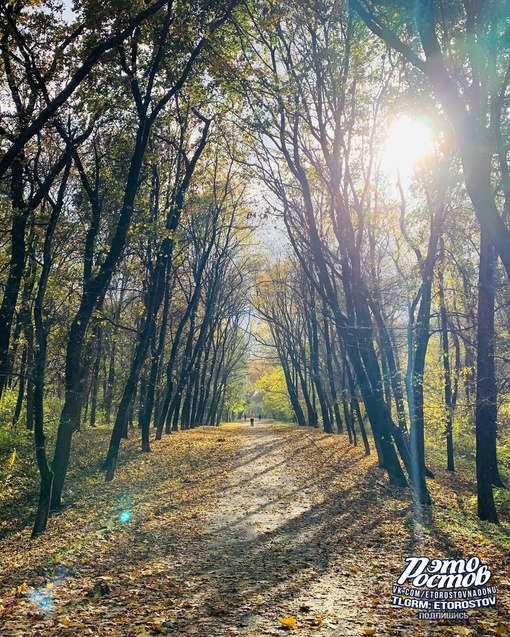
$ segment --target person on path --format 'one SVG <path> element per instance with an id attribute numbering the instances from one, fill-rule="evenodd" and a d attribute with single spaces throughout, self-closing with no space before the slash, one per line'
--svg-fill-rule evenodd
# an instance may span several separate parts
<path id="1" fill-rule="evenodd" d="M 250 425 L 253 426 L 254 426 L 255 415 L 252 410 L 249 416 L 250 420 Z"/>

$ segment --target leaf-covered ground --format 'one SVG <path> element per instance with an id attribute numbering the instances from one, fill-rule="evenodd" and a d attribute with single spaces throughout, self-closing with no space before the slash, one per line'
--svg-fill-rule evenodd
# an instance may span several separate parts
<path id="1" fill-rule="evenodd" d="M 48 533 L 31 541 L 29 528 L 6 536 L 1 545 L 0 634 L 67 637 L 157 635 L 220 637 L 279 635 L 342 637 L 369 635 L 415 637 L 431 635 L 510 635 L 508 523 L 504 521 L 499 527 L 478 523 L 470 511 L 472 487 L 457 476 L 438 471 L 438 480 L 429 482 L 435 503 L 424 519 L 413 507 L 408 490 L 391 488 L 372 458 L 364 459 L 361 450 L 350 447 L 343 436 L 329 436 L 315 430 L 258 424 L 253 428 L 240 425 L 180 432 L 156 444 L 152 454 L 131 456 L 120 469 L 113 484 L 94 479 L 71 506 L 51 518 Z M 477 556 L 490 567 L 498 590 L 496 608 L 469 611 L 470 622 L 430 622 L 419 620 L 415 609 L 391 607 L 391 590 L 410 555 L 450 558 Z"/>

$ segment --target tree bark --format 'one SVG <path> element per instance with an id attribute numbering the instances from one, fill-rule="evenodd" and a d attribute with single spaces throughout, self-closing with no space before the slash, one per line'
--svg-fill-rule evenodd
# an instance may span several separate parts
<path id="1" fill-rule="evenodd" d="M 29 208 L 24 199 L 24 189 L 23 164 L 21 159 L 16 159 L 13 163 L 11 170 L 11 199 L 13 211 L 11 233 L 11 253 L 8 268 L 8 275 L 0 308 L 0 398 L 9 380 L 12 367 L 12 358 L 10 348 L 11 329 L 25 264 L 26 254 L 25 231 L 29 214 Z"/>
<path id="2" fill-rule="evenodd" d="M 43 308 L 52 261 L 52 255 L 51 250 L 54 233 L 63 204 L 64 194 L 70 169 L 70 160 L 62 180 L 57 201 L 52 205 L 52 209 L 46 232 L 43 249 L 43 263 L 34 308 L 35 331 L 37 346 L 35 357 L 34 386 L 34 436 L 37 462 L 41 479 L 38 507 L 32 533 L 33 538 L 39 535 L 45 531 L 50 510 L 54 478 L 54 474 L 49 466 L 46 452 L 44 428 L 44 402 L 45 376 L 47 353 L 47 330 L 44 324 Z"/>
<path id="3" fill-rule="evenodd" d="M 438 271 L 441 334 L 443 369 L 445 377 L 444 384 L 444 391 L 446 411 L 446 423 L 445 428 L 447 459 L 447 468 L 450 472 L 455 470 L 454 461 L 453 438 L 453 413 L 452 382 L 449 349 L 447 312 L 445 303 L 444 282 L 444 262 L 445 257 L 444 246 L 444 239 L 441 237 L 439 261 L 441 265 Z"/>
<path id="4" fill-rule="evenodd" d="M 327 307 L 326 303 L 323 300 L 324 333 L 326 360 L 329 384 L 334 415 L 338 433 L 343 433 L 343 424 L 340 412 L 338 396 L 335 381 L 333 366 L 333 352 L 330 335 L 330 331 Z"/>
<path id="5" fill-rule="evenodd" d="M 498 519 L 493 492 L 493 484 L 499 479 L 496 454 L 496 439 L 497 397 L 494 364 L 494 303 L 493 270 L 495 261 L 493 247 L 488 236 L 482 229 L 481 240 L 479 281 L 477 349 L 477 390 L 475 415 L 476 429 L 476 460 L 478 511 L 478 518 L 497 524 Z"/>

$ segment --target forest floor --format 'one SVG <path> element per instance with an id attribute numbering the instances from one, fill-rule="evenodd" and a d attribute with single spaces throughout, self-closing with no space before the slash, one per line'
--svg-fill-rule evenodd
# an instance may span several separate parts
<path id="1" fill-rule="evenodd" d="M 130 455 L 119 468 L 113 483 L 104 483 L 100 474 L 89 481 L 86 492 L 50 519 L 47 533 L 30 541 L 30 527 L 7 534 L 1 543 L 0 635 L 54 637 L 162 635 L 211 637 L 302 636 L 349 637 L 356 635 L 419 637 L 442 635 L 510 635 L 510 571 L 508 519 L 498 527 L 477 522 L 471 511 L 473 487 L 460 477 L 440 471 L 430 486 L 435 504 L 424 516 L 413 508 L 409 490 L 391 487 L 373 457 L 365 458 L 359 448 L 350 447 L 344 436 L 330 436 L 316 430 L 261 423 L 252 428 L 243 423 L 177 433 L 154 445 L 154 453 Z M 479 557 L 494 575 L 486 586 L 497 586 L 497 604 L 492 607 L 468 611 L 469 621 L 420 620 L 416 609 L 391 606 L 392 589 L 411 555 L 445 559 Z"/>

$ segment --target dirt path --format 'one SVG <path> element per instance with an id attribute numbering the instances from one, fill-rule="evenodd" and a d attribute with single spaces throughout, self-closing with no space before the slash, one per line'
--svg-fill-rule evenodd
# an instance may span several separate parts
<path id="1" fill-rule="evenodd" d="M 357 448 L 351 448 L 344 436 L 329 436 L 319 431 L 259 423 L 253 428 L 242 425 L 184 431 L 163 441 L 154 453 L 125 464 L 115 482 L 106 485 L 98 478 L 87 498 L 75 503 L 72 509 L 52 519 L 49 533 L 33 542 L 28 539 L 29 529 L 3 543 L 0 598 L 0 635 L 8 637 L 143 637 L 166 635 L 181 637 L 246 637 L 286 635 L 285 622 L 294 637 L 345 637 L 374 634 L 381 637 L 484 636 L 510 634 L 507 560 L 484 535 L 477 536 L 475 549 L 471 537 L 460 528 L 441 527 L 441 502 L 428 524 L 422 527 L 406 490 L 389 487 L 383 472 Z M 415 609 L 391 607 L 391 590 L 410 555 L 456 558 L 476 554 L 490 563 L 498 577 L 498 607 L 470 612 L 470 623 L 420 621 Z M 454 482 L 446 493 L 453 507 L 458 486 Z"/>
<path id="2" fill-rule="evenodd" d="M 189 607 L 177 614 L 175 628 L 178 634 L 217 637 L 254 637 L 258 635 L 281 635 L 285 632 L 282 619 L 294 624 L 291 631 L 294 636 L 349 637 L 353 635 L 373 634 L 391 637 L 420 637 L 436 635 L 473 635 L 477 629 L 458 622 L 427 622 L 418 619 L 417 611 L 392 607 L 390 601 L 391 589 L 410 555 L 439 555 L 436 538 L 428 537 L 416 526 L 407 491 L 390 488 L 370 459 L 367 473 L 361 453 L 350 448 L 340 459 L 334 437 L 315 432 L 263 425 L 239 428 L 230 433 L 241 438 L 240 452 L 230 469 L 224 491 L 208 517 L 205 535 L 192 543 L 193 561 L 188 577 Z M 505 634 L 508 614 L 500 610 L 477 615 L 479 634 L 487 634 L 491 626 L 499 634 Z M 445 539 L 441 556 L 461 557 L 462 551 Z"/>
<path id="3" fill-rule="evenodd" d="M 342 607 L 350 607 L 352 618 L 358 614 L 355 605 L 359 591 L 350 586 L 347 600 L 344 585 L 327 573 L 328 559 L 321 547 L 327 531 L 318 513 L 322 496 L 314 484 L 300 484 L 292 468 L 295 440 L 292 433 L 258 424 L 254 429 L 248 428 L 238 431 L 243 443 L 237 462 L 230 470 L 226 487 L 209 518 L 204 536 L 193 547 L 195 555 L 194 568 L 190 576 L 191 589 L 196 591 L 192 602 L 199 614 L 187 613 L 187 623 L 202 622 L 208 626 L 203 635 L 250 635 L 281 634 L 274 630 L 283 627 L 278 618 L 299 617 L 304 634 L 321 627 L 323 635 L 347 635 L 343 630 L 339 632 L 337 614 L 345 615 Z"/>

